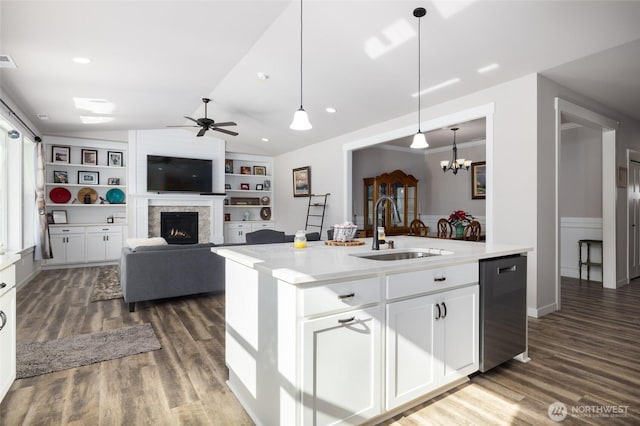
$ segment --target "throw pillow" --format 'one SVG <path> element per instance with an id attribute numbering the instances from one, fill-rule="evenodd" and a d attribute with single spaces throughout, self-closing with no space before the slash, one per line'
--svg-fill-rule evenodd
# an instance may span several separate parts
<path id="1" fill-rule="evenodd" d="M 164 238 L 160 237 L 154 237 L 146 239 L 142 238 L 130 238 L 126 240 L 127 245 L 130 249 L 134 251 L 137 247 L 148 246 L 155 246 L 166 245 L 168 244 Z"/>

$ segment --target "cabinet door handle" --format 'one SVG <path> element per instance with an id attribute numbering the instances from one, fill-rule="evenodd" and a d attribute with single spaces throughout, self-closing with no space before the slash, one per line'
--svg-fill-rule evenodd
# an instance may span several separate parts
<path id="1" fill-rule="evenodd" d="M 0 289 L 5 289 L 3 288 L 7 287 L 7 284 L 5 282 L 1 282 L 3 283 L 0 283 Z"/>
<path id="2" fill-rule="evenodd" d="M 338 295 L 338 299 L 342 300 L 350 298 L 353 298 L 355 295 L 356 294 L 352 292 L 352 293 L 342 295 Z"/>
<path id="3" fill-rule="evenodd" d="M 447 314 L 447 310 L 446 305 L 443 301 L 442 304 L 443 307 L 444 313 L 442 317 L 442 318 L 446 318 Z"/>
<path id="4" fill-rule="evenodd" d="M 444 276 L 440 277 L 435 277 L 434 280 L 436 282 L 444 282 L 446 279 L 446 277 Z"/>
<path id="5" fill-rule="evenodd" d="M 339 319 L 338 322 L 340 324 L 345 324 L 351 322 L 355 320 L 355 316 L 352 316 L 352 317 L 344 319 Z"/>
<path id="6" fill-rule="evenodd" d="M 4 328 L 7 322 L 7 318 L 6 314 L 2 311 L 0 311 L 0 318 L 1 322 L 0 327 L 0 331 Z"/>
<path id="7" fill-rule="evenodd" d="M 435 319 L 436 320 L 440 319 L 441 317 L 441 313 L 442 315 L 441 309 L 439 304 L 434 305 L 436 306 L 438 313 Z"/>

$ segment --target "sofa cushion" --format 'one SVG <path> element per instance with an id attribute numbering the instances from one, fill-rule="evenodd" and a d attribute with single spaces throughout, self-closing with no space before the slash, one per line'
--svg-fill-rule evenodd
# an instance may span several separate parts
<path id="1" fill-rule="evenodd" d="M 160 237 L 155 237 L 151 238 L 131 238 L 127 239 L 126 244 L 128 247 L 135 251 L 138 247 L 149 246 L 159 246 L 168 244 L 164 238 Z"/>

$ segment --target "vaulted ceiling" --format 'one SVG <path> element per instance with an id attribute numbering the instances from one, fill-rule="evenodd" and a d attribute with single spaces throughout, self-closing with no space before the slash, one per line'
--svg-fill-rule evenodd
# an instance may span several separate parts
<path id="1" fill-rule="evenodd" d="M 189 123 L 182 116 L 203 117 L 201 97 L 212 97 L 208 115 L 218 121 L 235 121 L 239 136 L 231 137 L 213 131 L 206 134 L 227 139 L 228 150 L 276 155 L 417 110 L 417 67 L 418 63 L 417 20 L 411 13 L 415 7 L 425 7 L 428 15 L 422 18 L 422 89 L 430 88 L 458 78 L 457 82 L 421 95 L 423 108 L 535 72 L 539 73 L 640 121 L 640 2 L 628 1 L 374 1 L 304 0 L 304 104 L 314 128 L 302 133 L 288 128 L 300 100 L 300 1 L 9 1 L 0 2 L 0 54 L 11 56 L 17 68 L 0 68 L 0 87 L 44 134 L 147 129 Z M 495 62 L 499 68 L 482 74 L 476 70 Z M 83 65 L 72 62 L 72 57 L 88 57 L 92 63 Z M 97 123 L 83 124 L 81 115 Z M 35 114 L 46 114 L 49 119 L 39 120 Z M 334 107 L 338 112 L 328 114 L 326 107 Z"/>

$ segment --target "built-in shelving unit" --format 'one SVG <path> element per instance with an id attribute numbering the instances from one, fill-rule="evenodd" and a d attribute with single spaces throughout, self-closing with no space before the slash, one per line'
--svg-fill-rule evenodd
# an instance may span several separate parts
<path id="1" fill-rule="evenodd" d="M 46 261 L 46 265 L 58 265 L 81 264 L 89 262 L 111 262 L 119 258 L 121 248 L 126 235 L 127 183 L 127 144 L 122 142 L 48 136 L 44 139 L 46 144 L 45 183 L 46 208 L 50 223 L 50 231 L 54 253 L 54 259 Z M 66 189 L 70 194 L 70 200 L 63 202 L 54 202 L 51 197 L 51 192 L 57 188 Z M 113 189 L 119 189 L 124 195 L 121 203 L 106 194 Z M 81 195 L 90 191 L 89 204 Z M 93 181 L 82 182 L 80 174 L 85 178 L 90 177 Z"/>
<path id="2" fill-rule="evenodd" d="M 274 191 L 272 175 L 273 169 L 273 159 L 270 157 L 227 152 L 225 163 L 225 189 L 226 195 L 224 209 L 225 219 L 224 226 L 226 243 L 240 243 L 245 242 L 245 233 L 266 228 L 274 229 Z"/>

